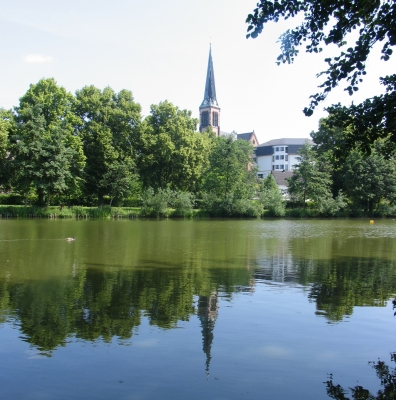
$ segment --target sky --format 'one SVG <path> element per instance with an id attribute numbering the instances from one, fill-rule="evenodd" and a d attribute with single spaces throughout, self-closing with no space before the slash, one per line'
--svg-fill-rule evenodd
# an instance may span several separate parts
<path id="1" fill-rule="evenodd" d="M 217 98 L 221 109 L 220 126 L 222 131 L 242 133 L 254 130 L 260 143 L 277 138 L 304 138 L 317 129 L 319 120 L 327 115 L 323 108 L 338 102 L 348 106 L 353 99 L 355 103 L 382 92 L 377 78 L 393 71 L 391 62 L 380 61 L 379 51 L 373 51 L 368 62 L 368 75 L 359 91 L 352 98 L 343 90 L 345 86 L 337 87 L 310 117 L 305 117 L 302 111 L 309 103 L 309 96 L 318 92 L 317 86 L 324 80 L 315 75 L 326 69 L 325 58 L 338 49 L 326 48 L 322 54 L 305 54 L 302 49 L 294 64 L 277 66 L 276 59 L 280 52 L 278 38 L 286 29 L 294 27 L 299 21 L 291 19 L 269 24 L 257 39 L 246 39 L 246 17 L 255 7 L 257 0 L 36 0 L 0 0 L 0 107 L 8 109 L 18 105 L 19 100 L 31 85 L 43 78 L 53 78 L 71 93 L 90 84 L 102 89 L 109 86 L 117 92 L 123 89 L 131 90 L 135 100 L 141 105 L 143 117 L 150 113 L 150 105 L 168 100 L 181 109 L 191 110 L 193 117 L 199 118 L 199 107 L 203 99 L 210 42 L 212 49 Z"/>

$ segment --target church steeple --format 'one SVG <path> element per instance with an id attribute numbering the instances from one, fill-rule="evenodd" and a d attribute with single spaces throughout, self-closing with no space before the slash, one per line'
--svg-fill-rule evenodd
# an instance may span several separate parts
<path id="1" fill-rule="evenodd" d="M 200 132 L 202 132 L 210 126 L 217 136 L 221 135 L 220 134 L 220 109 L 217 101 L 215 83 L 213 64 L 211 49 L 210 45 L 209 58 L 208 63 L 206 80 L 205 87 L 204 98 L 199 108 L 200 110 Z"/>
<path id="2" fill-rule="evenodd" d="M 204 94 L 204 98 L 200 108 L 209 106 L 213 106 L 218 107 L 218 104 L 216 96 L 215 82 L 213 66 L 213 62 L 211 52 L 211 47 L 210 45 L 209 57 L 207 71 L 205 90 Z"/>

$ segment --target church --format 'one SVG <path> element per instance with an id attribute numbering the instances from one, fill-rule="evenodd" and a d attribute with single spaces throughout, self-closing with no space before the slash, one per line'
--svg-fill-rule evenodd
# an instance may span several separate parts
<path id="1" fill-rule="evenodd" d="M 215 82 L 213 63 L 211 46 L 210 46 L 204 94 L 203 100 L 199 108 L 199 131 L 203 133 L 209 126 L 217 136 L 234 136 L 235 140 L 246 140 L 251 142 L 254 147 L 254 162 L 258 169 L 257 176 L 262 179 L 270 174 L 273 174 L 280 188 L 286 188 L 287 184 L 285 178 L 291 176 L 295 165 L 298 164 L 298 150 L 310 139 L 304 138 L 283 138 L 270 140 L 260 145 L 254 130 L 246 133 L 227 132 L 221 131 L 220 124 L 220 108 L 217 100 Z"/>

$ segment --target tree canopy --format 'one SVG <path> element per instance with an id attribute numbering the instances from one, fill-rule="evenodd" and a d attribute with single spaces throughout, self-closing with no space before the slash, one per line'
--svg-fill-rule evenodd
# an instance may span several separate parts
<path id="1" fill-rule="evenodd" d="M 303 111 L 309 117 L 321 101 L 325 99 L 328 93 L 342 81 L 347 81 L 345 90 L 351 95 L 358 90 L 366 71 L 368 57 L 374 45 L 379 44 L 381 48 L 381 60 L 389 61 L 396 43 L 396 0 L 375 0 L 371 2 L 364 0 L 332 0 L 325 2 L 318 0 L 284 0 L 280 1 L 260 0 L 255 11 L 247 16 L 248 30 L 247 37 L 255 38 L 261 33 L 268 22 L 303 15 L 303 22 L 298 26 L 285 32 L 281 37 L 281 53 L 277 59 L 278 63 L 292 63 L 299 52 L 298 48 L 304 45 L 307 53 L 321 53 L 323 45 L 334 44 L 340 48 L 340 53 L 335 57 L 325 59 L 328 65 L 328 69 L 319 73 L 318 76 L 325 76 L 325 80 L 319 87 L 321 91 L 311 96 L 311 102 Z M 378 138 L 390 136 L 392 141 L 396 143 L 396 74 L 380 78 L 381 83 L 386 89 L 385 93 L 366 100 L 362 103 L 348 108 L 338 105 L 331 107 L 331 111 L 338 116 L 337 124 L 349 126 L 353 129 L 353 139 L 347 143 L 357 142 L 366 151 L 370 150 L 369 145 Z M 347 40 L 351 38 L 349 34 L 356 30 L 359 36 L 353 46 L 347 47 Z"/>

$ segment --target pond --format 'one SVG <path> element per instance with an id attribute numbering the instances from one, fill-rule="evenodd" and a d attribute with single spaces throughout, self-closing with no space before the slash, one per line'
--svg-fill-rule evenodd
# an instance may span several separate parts
<path id="1" fill-rule="evenodd" d="M 396 378 L 394 362 L 396 319 L 393 315 L 392 300 L 396 292 L 396 220 L 379 220 L 372 224 L 367 220 L 213 220 L 209 221 L 159 220 L 107 221 L 100 220 L 0 220 L 0 353 L 1 399 L 275 399 L 306 399 L 353 398 L 359 391 L 376 397 L 380 390 L 393 397 Z M 77 240 L 68 242 L 65 238 L 74 236 Z"/>

